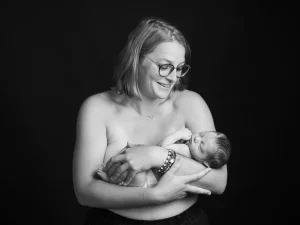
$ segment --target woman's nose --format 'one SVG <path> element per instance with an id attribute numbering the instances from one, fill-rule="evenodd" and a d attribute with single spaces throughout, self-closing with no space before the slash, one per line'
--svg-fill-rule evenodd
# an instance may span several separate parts
<path id="1" fill-rule="evenodd" d="M 166 78 L 170 80 L 174 83 L 176 82 L 177 78 L 176 69 L 174 69 Z"/>

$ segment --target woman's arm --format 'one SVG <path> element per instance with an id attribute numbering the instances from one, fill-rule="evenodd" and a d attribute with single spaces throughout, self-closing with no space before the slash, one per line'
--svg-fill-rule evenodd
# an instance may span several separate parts
<path id="1" fill-rule="evenodd" d="M 194 92 L 190 91 L 185 91 L 178 100 L 178 103 L 184 114 L 186 119 L 186 127 L 193 132 L 211 131 L 215 131 L 215 128 L 212 115 L 207 105 L 200 95 Z M 223 193 L 226 187 L 227 181 L 227 166 L 225 165 L 220 169 L 213 169 L 208 175 L 193 183 L 195 185 L 201 187 L 206 188 L 212 191 L 212 193 L 221 194 Z M 183 158 L 183 164 L 181 170 L 183 174 L 191 172 L 200 171 L 206 168 L 201 164 L 187 158 Z"/>
<path id="2" fill-rule="evenodd" d="M 198 187 L 209 190 L 214 194 L 222 194 L 225 189 L 227 181 L 227 170 L 226 165 L 219 169 L 213 169 L 206 175 L 200 179 L 193 181 L 191 184 Z M 181 166 L 176 172 L 176 176 L 190 175 L 205 170 L 205 167 L 200 163 L 190 158 L 177 154 L 176 158 L 179 158 L 182 162 Z M 148 158 L 152 158 L 152 168 L 159 168 L 162 164 L 160 159 L 165 159 L 165 156 L 168 150 L 160 147 L 156 147 L 147 152 L 149 152 Z"/>
<path id="3" fill-rule="evenodd" d="M 190 183 L 190 184 L 209 190 L 214 194 L 222 194 L 225 190 L 227 182 L 227 168 L 225 164 L 221 169 L 212 169 L 207 175 L 196 181 Z M 176 175 L 187 175 L 195 173 L 201 171 L 202 171 L 206 168 L 203 165 L 194 160 L 185 157 L 180 155 L 177 156 L 182 159 L 183 162 L 181 168 L 177 171 Z"/>
<path id="4" fill-rule="evenodd" d="M 100 95 L 96 95 L 91 97 L 84 102 L 80 110 L 77 123 L 77 132 L 73 163 L 73 178 L 74 188 L 78 201 L 83 205 L 92 207 L 107 208 L 126 208 L 139 207 L 156 204 L 162 200 L 156 198 L 152 189 L 129 187 L 122 187 L 99 180 L 95 178 L 94 174 L 98 167 L 100 162 L 103 162 L 104 157 L 107 146 L 106 124 L 112 114 L 109 104 L 104 96 Z"/>
<path id="5" fill-rule="evenodd" d="M 91 97 L 84 102 L 80 110 L 77 123 L 77 131 L 76 142 L 73 161 L 73 178 L 74 188 L 78 201 L 83 205 L 92 207 L 109 208 L 119 208 L 140 207 L 142 206 L 156 204 L 156 200 L 151 189 L 136 188 L 132 187 L 125 188 L 99 180 L 94 177 L 94 172 L 98 170 L 99 162 L 103 162 L 105 152 L 107 147 L 106 128 L 106 120 L 109 119 L 110 111 L 108 104 L 103 96 L 96 95 Z"/>

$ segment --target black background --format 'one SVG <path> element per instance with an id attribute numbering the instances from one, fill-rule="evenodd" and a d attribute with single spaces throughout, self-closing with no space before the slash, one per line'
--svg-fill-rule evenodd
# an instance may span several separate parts
<path id="1" fill-rule="evenodd" d="M 2 99 L 2 128 L 3 138 L 1 150 L 2 184 L 2 220 L 10 224 L 82 224 L 87 208 L 80 206 L 75 198 L 72 183 L 72 157 L 75 138 L 76 117 L 82 101 L 90 95 L 107 90 L 112 86 L 112 71 L 118 54 L 125 42 L 129 33 L 137 24 L 140 19 L 146 16 L 158 16 L 167 20 L 176 25 L 184 33 L 192 48 L 192 70 L 189 89 L 198 92 L 206 101 L 214 118 L 216 129 L 227 134 L 233 144 L 233 153 L 228 166 L 228 185 L 223 195 L 217 196 L 201 197 L 198 202 L 207 212 L 212 224 L 273 224 L 278 221 L 287 224 L 296 214 L 288 200 L 294 200 L 298 185 L 295 177 L 289 176 L 297 165 L 292 163 L 297 150 L 293 145 L 296 140 L 296 90 L 297 84 L 295 76 L 299 70 L 296 66 L 298 50 L 299 33 L 296 19 L 297 9 L 291 6 L 263 5 L 255 2 L 243 3 L 225 1 L 221 4 L 192 6 L 188 8 L 172 8 L 170 4 L 153 7 L 149 5 L 128 5 L 121 8 L 101 8 L 91 5 L 85 4 L 68 7 L 62 4 L 60 9 L 40 4 L 28 9 L 12 5 L 5 10 L 6 21 L 4 47 L 4 69 L 1 75 Z M 288 184 L 290 181 L 294 184 L 291 190 Z"/>

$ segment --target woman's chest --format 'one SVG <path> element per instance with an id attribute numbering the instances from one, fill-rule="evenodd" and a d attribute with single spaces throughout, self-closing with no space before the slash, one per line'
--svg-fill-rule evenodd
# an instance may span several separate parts
<path id="1" fill-rule="evenodd" d="M 155 145 L 163 138 L 184 126 L 185 122 L 183 117 L 175 113 L 172 114 L 163 118 L 156 118 L 152 119 L 144 117 L 134 117 L 128 118 L 120 116 L 116 117 L 107 127 L 107 148 L 104 161 L 106 162 L 111 157 L 115 155 L 122 149 L 126 146 L 128 141 L 129 143 L 136 144 Z"/>

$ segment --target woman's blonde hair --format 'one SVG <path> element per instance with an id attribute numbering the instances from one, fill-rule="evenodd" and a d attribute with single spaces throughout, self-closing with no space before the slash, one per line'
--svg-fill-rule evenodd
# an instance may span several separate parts
<path id="1" fill-rule="evenodd" d="M 114 78 L 116 81 L 116 90 L 120 93 L 124 93 L 131 98 L 134 97 L 140 98 L 140 93 L 138 87 L 138 68 L 141 58 L 146 55 L 152 52 L 158 44 L 165 42 L 171 42 L 175 40 L 182 45 L 185 49 L 185 59 L 187 63 L 190 58 L 191 54 L 190 46 L 187 41 L 181 32 L 175 27 L 169 23 L 161 19 L 155 18 L 147 18 L 142 20 L 134 30 L 130 33 L 126 44 L 119 56 L 119 61 L 115 69 L 114 74 Z M 173 88 L 173 91 L 178 90 L 180 91 L 186 89 L 186 77 L 184 77 L 179 79 Z"/>

